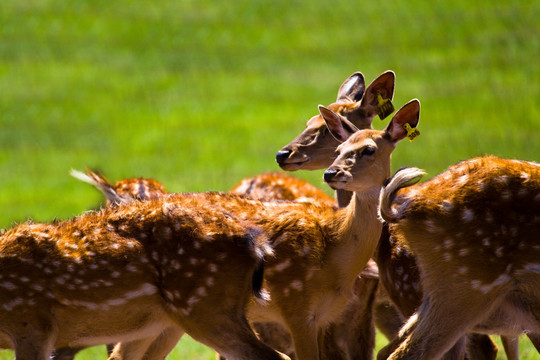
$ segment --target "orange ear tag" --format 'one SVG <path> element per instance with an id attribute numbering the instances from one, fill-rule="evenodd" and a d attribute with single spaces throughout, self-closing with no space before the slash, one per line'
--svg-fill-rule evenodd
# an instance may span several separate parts
<path id="1" fill-rule="evenodd" d="M 415 138 L 419 136 L 420 134 L 419 130 L 417 128 L 413 128 L 407 123 L 404 124 L 404 129 L 406 130 L 409 141 L 412 142 Z"/>
<path id="2" fill-rule="evenodd" d="M 377 109 L 377 113 L 380 119 L 382 120 L 392 113 L 395 109 L 390 99 L 383 99 L 380 93 L 377 93 L 377 98 L 378 102 Z"/>

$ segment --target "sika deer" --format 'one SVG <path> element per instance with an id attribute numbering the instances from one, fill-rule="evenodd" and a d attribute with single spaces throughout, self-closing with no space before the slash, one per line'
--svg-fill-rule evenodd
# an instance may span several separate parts
<path id="1" fill-rule="evenodd" d="M 14 349 L 17 359 L 47 359 L 54 347 L 85 346 L 124 341 L 116 347 L 111 359 L 141 359 L 152 341 L 166 342 L 171 336 L 176 339 L 184 332 L 233 359 L 273 359 L 286 358 L 260 342 L 252 332 L 245 318 L 245 307 L 252 293 L 263 302 L 261 263 L 263 256 L 271 256 L 271 250 L 262 230 L 229 213 L 213 210 L 214 201 L 227 201 L 227 195 L 209 194 L 170 195 L 153 201 L 136 202 L 85 214 L 71 220 L 45 224 L 24 224 L 14 227 L 0 237 L 0 288 L 0 346 Z M 146 354 L 145 359 L 157 359 L 151 355 Z"/>
<path id="2" fill-rule="evenodd" d="M 380 214 L 390 225 L 392 235 L 405 241 L 415 253 L 419 264 L 425 293 L 422 305 L 403 330 L 394 352 L 390 355 L 389 359 L 438 359 L 452 347 L 459 350 L 462 336 L 471 330 L 486 333 L 499 333 L 516 336 L 524 332 L 536 333 L 531 337 L 534 343 L 540 330 L 540 279 L 538 260 L 540 256 L 540 164 L 485 156 L 462 162 L 454 166 L 427 182 L 398 191 L 411 184 L 407 181 L 424 174 L 417 169 L 406 169 L 398 172 L 381 192 Z M 390 346 L 384 353 L 389 353 L 395 346 Z"/>
<path id="3" fill-rule="evenodd" d="M 130 178 L 119 181 L 113 185 L 101 174 L 87 169 L 86 174 L 73 170 L 71 171 L 71 175 L 80 180 L 88 183 L 94 186 L 106 196 L 107 206 L 130 203 L 134 200 L 148 200 L 157 198 L 168 193 L 162 184 L 152 179 L 138 178 Z M 51 354 L 51 359 L 58 360 L 72 360 L 78 352 L 84 349 L 84 347 L 73 348 L 71 347 L 57 349 Z M 114 346 L 112 345 L 107 345 L 107 353 L 111 354 Z"/>
<path id="4" fill-rule="evenodd" d="M 316 201 L 326 205 L 337 209 L 337 202 L 323 191 L 306 181 L 281 172 L 272 172 L 257 175 L 243 180 L 232 188 L 229 193 L 242 195 L 262 201 L 290 200 L 293 201 Z"/>
<path id="5" fill-rule="evenodd" d="M 322 355 L 324 359 L 348 359 L 352 358 L 363 359 L 371 359 L 374 340 L 371 317 L 374 291 L 378 283 L 378 276 L 372 274 L 378 271 L 373 264 L 362 271 L 362 276 L 357 278 L 352 299 L 338 326 L 332 324 L 326 334 Z M 263 201 L 290 200 L 297 200 L 317 203 L 336 208 L 335 200 L 322 191 L 305 181 L 282 173 L 265 173 L 243 180 L 229 192 L 233 194 L 245 195 Z M 114 204 L 126 203 L 135 200 L 132 194 L 143 194 L 147 197 L 157 198 L 166 194 L 163 186 L 155 181 L 148 179 L 125 179 L 117 182 L 114 186 L 100 174 L 87 170 L 86 174 L 75 171 L 71 171 L 73 176 L 96 187 L 107 197 L 109 205 Z M 281 324 L 264 322 L 253 324 L 260 338 L 268 345 L 294 358 L 294 349 L 291 338 L 286 329 Z M 175 343 L 172 339 L 171 344 Z"/>
<path id="6" fill-rule="evenodd" d="M 375 332 L 372 317 L 375 294 L 378 284 L 378 268 L 371 259 L 367 266 L 357 278 L 353 290 L 353 294 L 341 316 L 329 326 L 326 332 L 321 358 L 330 360 L 349 359 L 372 359 L 375 342 Z M 265 201 L 287 200 L 319 202 L 337 209 L 337 202 L 324 192 L 305 181 L 283 173 L 265 173 L 243 180 L 229 192 L 244 195 L 258 200 Z M 294 358 L 294 348 L 290 336 L 284 327 L 276 323 L 265 322 L 253 324 L 254 328 L 264 342 L 274 348 Z"/>

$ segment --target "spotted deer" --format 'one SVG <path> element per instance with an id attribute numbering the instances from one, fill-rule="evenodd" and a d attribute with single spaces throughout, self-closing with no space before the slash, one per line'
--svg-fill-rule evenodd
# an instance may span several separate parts
<path id="1" fill-rule="evenodd" d="M 422 305 L 404 328 L 397 342 L 382 353 L 390 359 L 438 359 L 447 351 L 461 348 L 463 335 L 470 331 L 505 334 L 513 337 L 527 332 L 538 350 L 537 335 L 540 330 L 540 275 L 539 271 L 540 243 L 538 236 L 540 229 L 540 164 L 523 161 L 502 159 L 492 156 L 484 156 L 459 163 L 428 181 L 412 186 L 410 181 L 423 175 L 423 171 L 413 168 L 398 171 L 381 193 L 380 216 L 389 223 L 392 236 L 403 240 L 415 252 L 421 272 L 424 294 Z"/>
<path id="2" fill-rule="evenodd" d="M 321 202 L 326 205 L 337 209 L 337 201 L 320 189 L 314 186 L 305 180 L 294 177 L 282 172 L 270 172 L 260 174 L 244 179 L 230 190 L 229 193 L 244 195 L 257 200 L 266 201 L 286 200 L 301 201 L 316 201 Z"/>
<path id="3" fill-rule="evenodd" d="M 371 259 L 367 266 L 356 279 L 352 296 L 344 310 L 342 315 L 327 328 L 320 358 L 329 360 L 350 359 L 372 359 L 375 342 L 375 333 L 372 316 L 376 290 L 378 285 L 378 268 Z M 243 180 L 229 191 L 233 193 L 244 195 L 263 201 L 290 200 L 301 201 L 320 202 L 337 209 L 337 202 L 324 192 L 306 181 L 280 172 L 260 174 Z M 260 338 L 275 349 L 295 358 L 292 340 L 286 329 L 277 323 L 266 322 L 264 323 L 255 323 L 254 327 Z"/>
<path id="4" fill-rule="evenodd" d="M 378 283 L 377 268 L 371 263 L 362 272 L 355 282 L 352 298 L 342 317 L 342 324 L 338 320 L 338 325 L 332 324 L 326 332 L 321 357 L 325 359 L 333 360 L 354 358 L 361 359 L 371 359 L 374 345 L 374 336 L 371 317 L 374 291 Z M 229 193 L 247 196 L 261 201 L 296 200 L 305 202 L 320 203 L 329 207 L 336 208 L 336 201 L 321 190 L 304 180 L 282 173 L 264 173 L 243 180 L 231 189 Z M 94 186 L 105 195 L 109 206 L 129 202 L 135 200 L 135 194 L 139 199 L 156 198 L 167 194 L 162 184 L 150 179 L 124 179 L 112 184 L 102 175 L 86 169 L 86 175 L 77 171 L 72 171 L 73 176 Z M 281 324 L 270 322 L 258 322 L 253 325 L 259 336 L 265 343 L 295 359 L 293 342 L 288 332 Z M 57 351 L 61 355 L 69 349 L 61 349 Z M 138 194 L 147 194 L 142 197 Z"/>
<path id="5" fill-rule="evenodd" d="M 92 185 L 102 192 L 105 196 L 107 201 L 106 205 L 110 206 L 129 203 L 135 200 L 148 200 L 155 199 L 168 193 L 163 185 L 155 180 L 147 178 L 128 178 L 118 181 L 113 185 L 100 173 L 86 169 L 86 174 L 75 170 L 70 171 L 72 176 L 82 181 Z M 62 347 L 64 348 L 55 349 L 51 356 L 52 360 L 72 360 L 78 352 L 84 349 L 84 347 Z M 114 346 L 112 345 L 107 345 L 107 353 L 111 354 Z"/>
<path id="6" fill-rule="evenodd" d="M 262 287 L 262 259 L 273 254 L 264 230 L 230 213 L 213 209 L 215 202 L 235 201 L 240 208 L 249 200 L 213 193 L 168 195 L 152 201 L 137 201 L 86 213 L 73 219 L 45 224 L 27 223 L 15 226 L 0 237 L 0 288 L 0 347 L 14 349 L 17 359 L 48 359 L 53 348 L 89 346 L 107 343 L 118 343 L 110 359 L 163 359 L 163 349 L 171 346 L 170 339 L 177 340 L 184 332 L 233 359 L 289 359 L 260 342 L 252 331 L 245 317 L 246 304 L 254 299 L 266 302 L 266 294 Z"/>

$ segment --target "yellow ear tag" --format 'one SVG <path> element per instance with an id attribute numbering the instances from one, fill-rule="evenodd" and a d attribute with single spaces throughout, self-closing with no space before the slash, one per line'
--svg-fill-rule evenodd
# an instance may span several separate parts
<path id="1" fill-rule="evenodd" d="M 377 113 L 380 119 L 382 120 L 392 113 L 395 109 L 390 99 L 383 99 L 380 93 L 377 93 L 377 98 L 378 102 L 377 109 Z"/>
<path id="2" fill-rule="evenodd" d="M 407 137 L 408 137 L 410 142 L 412 142 L 415 138 L 419 136 L 420 134 L 419 130 L 416 128 L 412 128 L 409 123 L 405 123 L 404 126 L 404 128 L 407 132 Z"/>

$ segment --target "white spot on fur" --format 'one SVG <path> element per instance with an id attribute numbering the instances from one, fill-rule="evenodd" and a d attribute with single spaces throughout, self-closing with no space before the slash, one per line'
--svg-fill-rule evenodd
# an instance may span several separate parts
<path id="1" fill-rule="evenodd" d="M 442 204 L 441 202 L 441 207 L 444 211 L 449 212 L 452 210 L 453 206 L 453 205 L 452 201 L 448 200 L 443 200 Z"/>
<path id="2" fill-rule="evenodd" d="M 465 208 L 462 211 L 462 216 L 461 216 L 463 221 L 468 222 L 472 221 L 474 218 L 474 213 L 471 209 Z"/>
<path id="3" fill-rule="evenodd" d="M 301 281 L 297 280 L 296 280 L 292 282 L 291 281 L 290 287 L 298 291 L 302 291 L 303 287 L 303 283 Z"/>
<path id="4" fill-rule="evenodd" d="M 287 259 L 287 260 L 274 266 L 275 270 L 280 272 L 287 268 L 292 264 L 290 259 Z"/>

